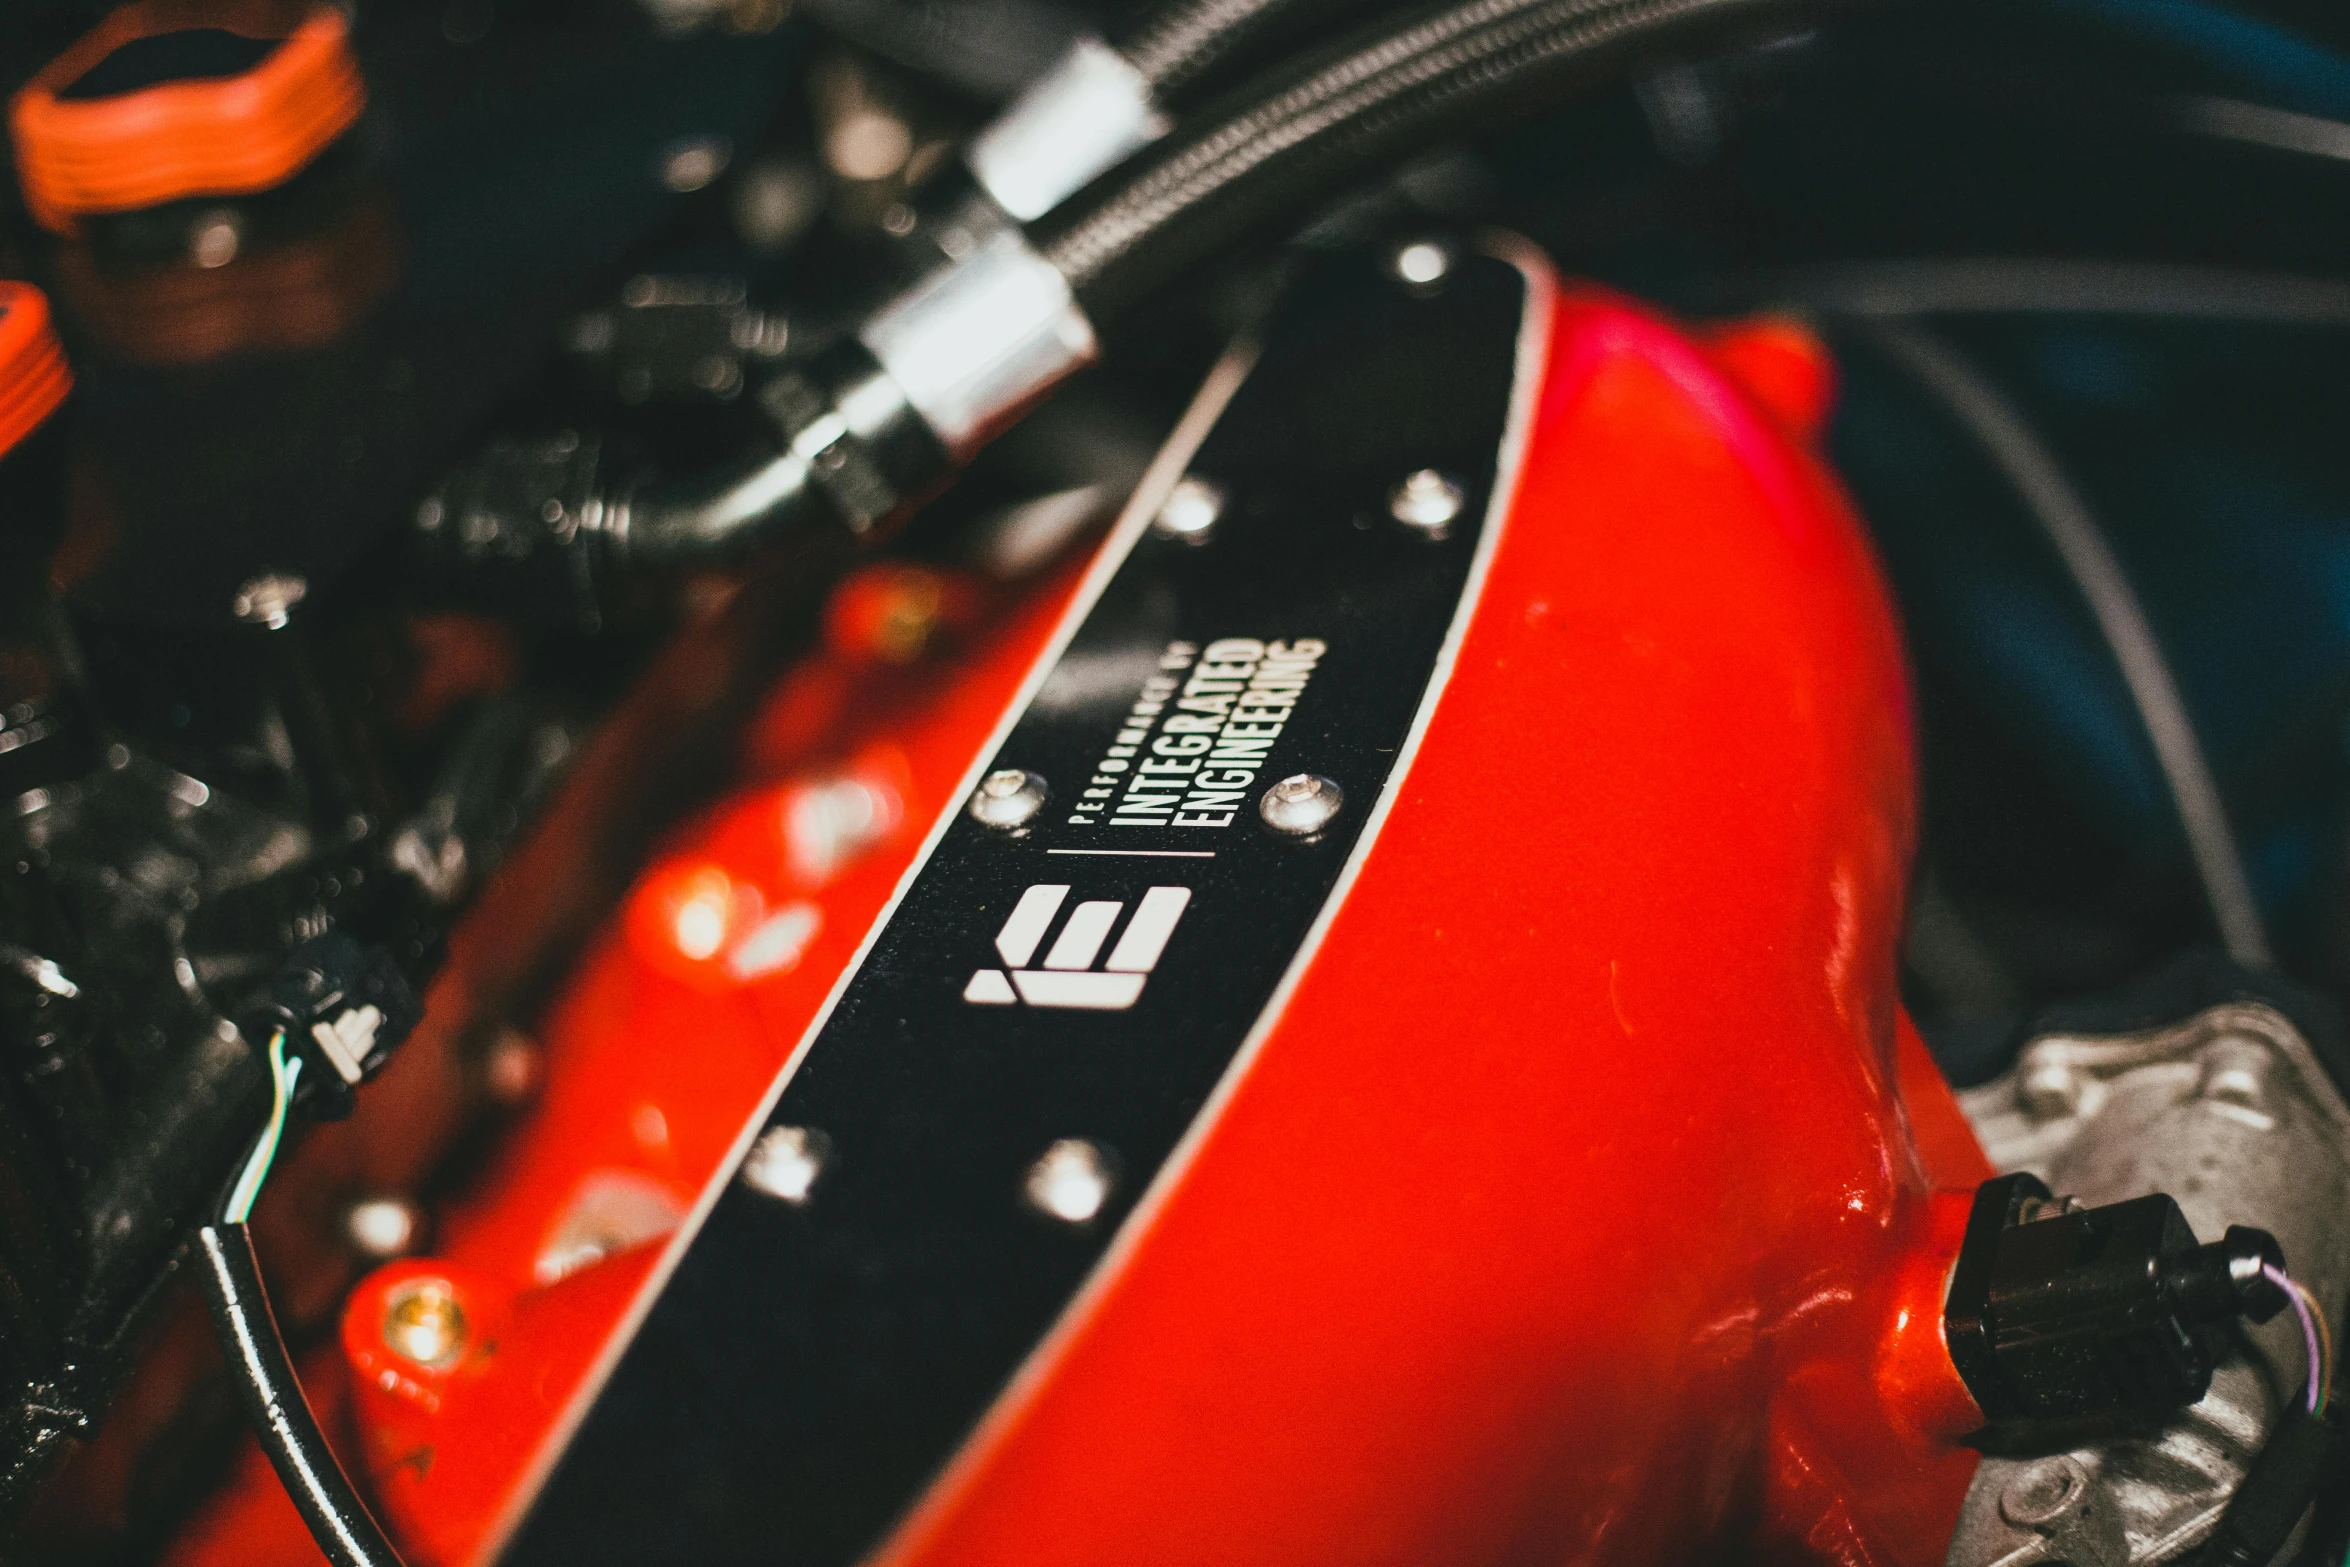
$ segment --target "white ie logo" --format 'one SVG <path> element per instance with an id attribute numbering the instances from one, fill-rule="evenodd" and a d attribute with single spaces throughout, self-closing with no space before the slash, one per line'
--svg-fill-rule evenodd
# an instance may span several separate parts
<path id="1" fill-rule="evenodd" d="M 1158 885 L 1147 890 L 1101 969 L 1095 970 L 1096 959 L 1126 906 L 1111 900 L 1079 902 L 1037 969 L 1028 968 L 1071 890 L 1067 885 L 1038 884 L 1028 887 L 995 937 L 995 948 L 1009 971 L 983 967 L 973 974 L 962 995 L 972 1004 L 1122 1010 L 1135 1004 L 1190 900 L 1189 888 Z"/>

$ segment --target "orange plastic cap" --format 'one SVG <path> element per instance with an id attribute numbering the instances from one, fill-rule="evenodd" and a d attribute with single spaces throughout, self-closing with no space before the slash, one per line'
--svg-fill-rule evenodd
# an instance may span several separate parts
<path id="1" fill-rule="evenodd" d="M 72 379 L 62 348 L 53 329 L 47 299 L 40 289 L 26 283 L 0 281 L 0 456 L 12 450 L 54 412 L 70 391 Z"/>
<path id="2" fill-rule="evenodd" d="M 11 122 L 26 204 L 43 226 L 69 234 L 81 215 L 131 211 L 191 197 L 246 194 L 272 188 L 301 170 L 357 120 L 366 97 L 341 13 L 314 0 L 142 0 L 119 9 L 20 90 L 11 106 Z M 125 45 L 197 29 L 282 42 L 243 74 L 166 82 L 108 97 L 73 99 L 61 95 Z"/>

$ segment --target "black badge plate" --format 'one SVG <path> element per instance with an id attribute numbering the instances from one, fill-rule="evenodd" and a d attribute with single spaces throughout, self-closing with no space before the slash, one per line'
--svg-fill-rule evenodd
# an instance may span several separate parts
<path id="1" fill-rule="evenodd" d="M 1472 576 L 1508 420 L 1527 284 L 1511 264 L 1464 256 L 1438 291 L 1412 292 L 1363 259 L 1333 264 L 1299 291 L 1266 332 L 1264 354 L 1189 466 L 1224 497 L 1204 540 L 1142 532 L 990 765 L 1048 779 L 1048 804 L 1016 835 L 957 813 L 804 1056 L 769 1122 L 821 1133 L 830 1153 L 811 1195 L 798 1206 L 733 1183 L 714 1206 L 506 1554 L 513 1563 L 841 1564 L 868 1551 L 954 1451 L 1072 1298 L 1251 1032 L 1326 902 L 1405 744 Z M 1276 781 L 1301 773 L 1330 779 L 1344 803 L 1316 836 L 1284 836 L 1260 819 L 1259 801 Z M 1398 504 L 1395 486 L 1421 469 L 1438 474 Z"/>

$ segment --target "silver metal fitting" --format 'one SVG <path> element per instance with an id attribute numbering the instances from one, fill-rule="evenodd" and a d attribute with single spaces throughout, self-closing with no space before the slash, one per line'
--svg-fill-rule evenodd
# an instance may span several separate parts
<path id="1" fill-rule="evenodd" d="M 1021 827 L 1033 818 L 1044 805 L 1048 792 L 1047 781 L 1040 775 L 1019 768 L 994 770 L 985 777 L 970 799 L 967 809 L 973 819 L 989 827 L 1005 830 Z"/>
<path id="2" fill-rule="evenodd" d="M 956 463 L 966 460 L 1037 398 L 1098 356 L 1096 336 L 1063 275 L 1016 230 L 1008 229 L 990 235 L 964 258 L 939 269 L 888 305 L 862 329 L 860 340 Z"/>
<path id="3" fill-rule="evenodd" d="M 1076 40 L 1055 66 L 1034 82 L 970 143 L 965 160 L 977 181 L 1007 214 L 1025 223 L 1041 216 L 1128 154 L 1166 135 L 1171 123 L 1153 105 L 1145 78 L 1122 56 L 1098 38 Z"/>
<path id="4" fill-rule="evenodd" d="M 1281 780 L 1266 791 L 1260 802 L 1260 815 L 1268 826 L 1289 836 L 1305 837 L 1319 831 L 1340 812 L 1345 797 L 1338 783 L 1318 775 L 1298 774 Z"/>

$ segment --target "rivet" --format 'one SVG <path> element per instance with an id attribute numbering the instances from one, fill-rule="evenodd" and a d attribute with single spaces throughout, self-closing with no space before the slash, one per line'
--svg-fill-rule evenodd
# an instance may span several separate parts
<path id="1" fill-rule="evenodd" d="M 1389 512 L 1394 519 L 1430 539 L 1442 539 L 1448 535 L 1452 523 L 1458 519 L 1465 505 L 1465 490 L 1458 482 L 1433 469 L 1421 469 L 1407 476 L 1392 489 L 1389 495 Z"/>
<path id="2" fill-rule="evenodd" d="M 739 1171 L 739 1179 L 750 1189 L 793 1206 L 804 1205 L 823 1170 L 831 1144 L 823 1132 L 803 1127 L 780 1125 L 767 1128 L 755 1142 Z"/>
<path id="3" fill-rule="evenodd" d="M 439 1278 L 414 1279 L 398 1287 L 386 1303 L 382 1334 L 386 1346 L 408 1360 L 430 1368 L 441 1368 L 460 1358 L 465 1348 L 469 1329 L 466 1315 L 453 1287 Z"/>
<path id="4" fill-rule="evenodd" d="M 1194 544 L 1208 542 L 1226 504 L 1225 493 L 1211 481 L 1193 476 L 1182 479 L 1173 487 L 1153 522 L 1153 531 L 1162 536 Z"/>
<path id="5" fill-rule="evenodd" d="M 294 574 L 266 573 L 248 580 L 237 592 L 232 602 L 231 611 L 239 621 L 280 630 L 288 623 L 291 610 L 308 595 L 307 579 Z"/>
<path id="6" fill-rule="evenodd" d="M 1046 780 L 1040 775 L 1016 767 L 989 772 L 971 798 L 967 809 L 972 818 L 990 827 L 1006 830 L 1017 828 L 1032 820 L 1048 798 Z"/>
<path id="7" fill-rule="evenodd" d="M 2066 1455 L 2032 1462 L 2012 1477 L 2001 1491 L 1999 1509 L 2009 1522 L 2027 1527 L 2051 1524 L 2073 1510 L 2087 1494 L 2089 1477 L 2078 1461 Z"/>
<path id="8" fill-rule="evenodd" d="M 1299 774 L 1281 780 L 1266 791 L 1260 802 L 1260 814 L 1267 825 L 1282 833 L 1302 837 L 1320 831 L 1343 806 L 1344 794 L 1338 783 L 1319 775 Z"/>
<path id="9" fill-rule="evenodd" d="M 1416 290 L 1432 290 L 1443 283 L 1452 268 L 1453 256 L 1448 246 L 1434 240 L 1419 240 L 1400 245 L 1391 256 L 1390 267 L 1397 279 Z"/>
<path id="10" fill-rule="evenodd" d="M 1083 1139 L 1064 1139 L 1053 1143 L 1031 1168 L 1024 1190 L 1030 1204 L 1045 1214 L 1072 1224 L 1083 1223 L 1095 1218 L 1107 1200 L 1113 1181 L 1111 1162 L 1103 1148 Z"/>

